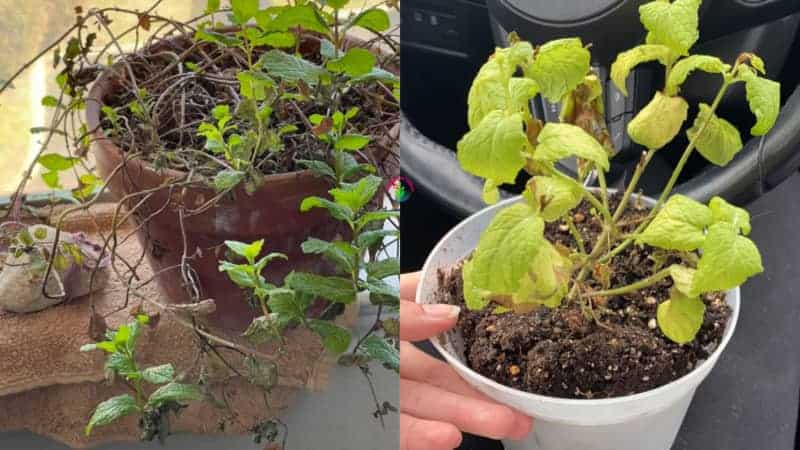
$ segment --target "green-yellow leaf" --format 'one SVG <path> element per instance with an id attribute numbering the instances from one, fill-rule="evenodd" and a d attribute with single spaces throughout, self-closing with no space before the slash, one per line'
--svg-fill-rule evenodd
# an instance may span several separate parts
<path id="1" fill-rule="evenodd" d="M 619 54 L 611 67 L 611 72 L 610 76 L 617 89 L 626 96 L 628 95 L 626 87 L 626 80 L 631 70 L 636 66 L 643 63 L 656 60 L 665 66 L 669 66 L 675 60 L 675 55 L 669 47 L 662 45 L 657 45 L 643 44 Z"/>
<path id="2" fill-rule="evenodd" d="M 299 5 L 283 8 L 273 20 L 268 10 L 260 12 L 256 15 L 256 19 L 260 28 L 265 31 L 287 31 L 292 28 L 298 27 L 326 35 L 330 33 L 329 28 L 323 19 L 315 8 L 309 5 Z"/>
<path id="3" fill-rule="evenodd" d="M 543 162 L 554 162 L 570 156 L 575 156 L 593 162 L 599 167 L 606 171 L 609 169 L 608 154 L 601 144 L 584 130 L 576 125 L 564 123 L 551 123 L 545 124 L 538 137 L 538 145 L 534 152 L 534 159 Z"/>
<path id="4" fill-rule="evenodd" d="M 712 223 L 725 222 L 732 224 L 736 229 L 740 230 L 742 234 L 747 235 L 751 232 L 750 216 L 748 212 L 744 209 L 731 204 L 720 197 L 716 196 L 709 201 L 709 207 L 712 213 Z"/>
<path id="5" fill-rule="evenodd" d="M 657 91 L 652 99 L 629 123 L 627 129 L 629 136 L 633 141 L 650 149 L 659 149 L 671 141 L 678 133 L 688 114 L 688 104 L 684 99 L 678 96 L 674 97 L 667 96 Z"/>
<path id="6" fill-rule="evenodd" d="M 669 339 L 679 344 L 685 344 L 691 342 L 694 338 L 702 325 L 705 311 L 705 304 L 696 296 L 688 297 L 679 292 L 672 290 L 670 299 L 658 305 L 657 312 L 657 321 L 660 329 Z"/>
<path id="7" fill-rule="evenodd" d="M 640 6 L 639 10 L 641 22 L 648 31 L 648 43 L 656 43 L 666 45 L 679 55 L 686 55 L 690 49 L 699 38 L 698 23 L 698 10 L 701 0 L 677 0 L 673 1 L 655 0 Z"/>
<path id="8" fill-rule="evenodd" d="M 117 420 L 136 412 L 138 408 L 135 401 L 131 395 L 126 394 L 111 398 L 101 403 L 95 408 L 94 412 L 85 429 L 86 436 L 90 435 L 94 427 L 107 425 L 112 423 Z"/>
<path id="9" fill-rule="evenodd" d="M 498 202 L 500 197 L 499 187 L 493 180 L 487 179 L 484 183 L 482 194 L 482 198 L 485 203 L 489 204 L 493 204 Z"/>
<path id="10" fill-rule="evenodd" d="M 57 172 L 67 170 L 73 167 L 79 160 L 79 158 L 69 157 L 54 153 L 50 153 L 39 156 L 37 162 L 48 170 Z"/>
<path id="11" fill-rule="evenodd" d="M 694 140 L 697 150 L 709 161 L 719 166 L 726 166 L 743 147 L 740 135 L 736 127 L 724 119 L 718 117 L 707 104 L 700 103 L 698 114 L 692 127 L 687 130 L 687 135 L 690 140 Z"/>
<path id="12" fill-rule="evenodd" d="M 250 19 L 255 17 L 259 10 L 259 0 L 231 0 L 231 6 L 235 23 L 243 25 L 249 21 Z"/>
<path id="13" fill-rule="evenodd" d="M 481 68 L 472 83 L 468 96 L 468 122 L 470 129 L 475 129 L 486 116 L 492 112 L 507 109 L 509 102 L 509 87 L 510 79 L 519 66 L 524 66 L 529 64 L 534 51 L 528 42 L 518 42 L 508 48 L 503 49 L 499 48 Z"/>
<path id="14" fill-rule="evenodd" d="M 684 295 L 690 295 L 694 275 L 697 270 L 684 266 L 675 264 L 670 267 L 670 275 L 673 281 L 673 287 L 678 291 Z"/>
<path id="15" fill-rule="evenodd" d="M 668 95 L 674 95 L 678 92 L 680 87 L 693 70 L 701 70 L 708 73 L 724 73 L 730 70 L 730 66 L 722 61 L 717 57 L 705 55 L 691 55 L 677 62 L 671 69 L 665 85 L 665 93 Z"/>
<path id="16" fill-rule="evenodd" d="M 481 236 L 477 247 L 469 260 L 465 263 L 463 271 L 464 293 L 467 306 L 471 309 L 482 309 L 495 297 L 504 297 L 510 299 L 519 289 L 523 278 L 528 276 L 529 266 L 539 250 L 543 248 L 546 242 L 543 236 L 544 222 L 530 205 L 523 203 L 517 203 L 499 211 L 490 224 Z"/>
<path id="17" fill-rule="evenodd" d="M 339 58 L 328 61 L 326 67 L 331 71 L 335 73 L 345 73 L 351 77 L 358 77 L 367 74 L 372 70 L 376 63 L 376 57 L 369 51 L 362 48 L 350 48 L 344 55 Z"/>
<path id="18" fill-rule="evenodd" d="M 754 243 L 749 239 L 740 235 L 737 228 L 732 224 L 725 222 L 719 222 L 710 226 L 702 248 L 702 253 L 692 285 L 692 293 L 697 294 L 706 292 L 727 290 L 741 285 L 750 277 L 763 271 L 760 253 Z"/>
<path id="19" fill-rule="evenodd" d="M 352 22 L 352 26 L 357 26 L 368 29 L 375 32 L 382 32 L 387 30 L 390 26 L 390 19 L 386 11 L 376 8 L 372 8 L 363 12 L 354 18 Z"/>
<path id="20" fill-rule="evenodd" d="M 756 122 L 751 129 L 751 134 L 755 136 L 760 136 L 766 134 L 774 125 L 779 113 L 780 105 L 780 84 L 774 81 L 760 77 L 751 70 L 742 70 L 742 78 L 745 82 L 746 96 L 751 110 L 756 117 Z"/>
<path id="21" fill-rule="evenodd" d="M 637 238 L 637 242 L 644 243 L 660 248 L 684 251 L 691 251 L 703 246 L 706 237 L 704 231 L 707 226 L 711 224 L 712 218 L 711 210 L 706 206 L 679 193 L 671 196 L 644 231 Z"/>
<path id="22" fill-rule="evenodd" d="M 356 292 L 352 280 L 342 277 L 324 276 L 306 273 L 292 272 L 286 277 L 285 282 L 287 286 L 296 291 L 323 298 L 334 302 L 348 304 L 354 302 L 356 297 Z"/>
<path id="23" fill-rule="evenodd" d="M 330 190 L 330 193 L 337 204 L 343 205 L 355 212 L 360 211 L 375 195 L 383 183 L 383 179 L 377 176 L 369 175 L 353 183 L 341 183 L 340 187 Z"/>
<path id="24" fill-rule="evenodd" d="M 522 112 L 529 111 L 529 102 L 538 92 L 538 87 L 534 81 L 528 78 L 511 77 L 508 84 L 509 98 L 507 109 L 511 112 Z"/>
<path id="25" fill-rule="evenodd" d="M 570 260 L 564 256 L 551 244 L 546 240 L 541 243 L 540 249 L 534 256 L 529 263 L 527 271 L 522 278 L 518 289 L 514 294 L 512 298 L 514 305 L 539 304 L 552 308 L 557 307 L 567 292 L 568 284 L 572 268 Z"/>
<path id="26" fill-rule="evenodd" d="M 534 176 L 528 183 L 524 195 L 539 212 L 542 218 L 548 222 L 555 221 L 574 208 L 580 203 L 583 195 L 580 185 L 569 180 L 556 177 L 539 176 Z"/>
<path id="27" fill-rule="evenodd" d="M 551 41 L 539 47 L 533 62 L 530 67 L 528 74 L 536 83 L 539 87 L 543 96 L 554 102 L 560 101 L 562 97 L 580 84 L 589 70 L 591 57 L 589 52 L 583 45 L 579 38 L 565 38 Z"/>
<path id="28" fill-rule="evenodd" d="M 523 121 L 520 113 L 508 114 L 503 111 L 492 111 L 482 120 L 478 126 L 467 133 L 458 143 L 458 159 L 462 168 L 471 174 L 492 180 L 497 184 L 513 182 L 524 165 L 523 151 L 528 145 L 527 137 L 523 129 Z"/>

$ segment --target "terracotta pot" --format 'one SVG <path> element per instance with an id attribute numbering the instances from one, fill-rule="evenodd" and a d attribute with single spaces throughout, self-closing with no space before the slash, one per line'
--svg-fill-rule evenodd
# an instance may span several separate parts
<path id="1" fill-rule="evenodd" d="M 218 272 L 218 262 L 225 256 L 224 240 L 249 242 L 265 238 L 265 251 L 285 253 L 289 260 L 273 260 L 264 273 L 268 281 L 280 284 L 290 271 L 295 270 L 326 274 L 333 268 L 319 256 L 303 254 L 299 245 L 309 237 L 330 240 L 346 232 L 341 223 L 331 219 L 325 210 L 317 209 L 304 213 L 299 212 L 300 201 L 309 196 L 326 196 L 331 186 L 327 181 L 314 177 L 309 170 L 265 176 L 262 186 L 250 196 L 240 186 L 215 206 L 201 214 L 184 218 L 186 245 L 191 266 L 199 282 L 200 298 L 214 298 L 217 303 L 217 311 L 211 318 L 212 324 L 227 329 L 243 330 L 257 314 L 248 303 L 244 292 L 230 281 L 226 274 Z M 172 302 L 183 303 L 191 300 L 179 269 L 183 254 L 183 234 L 180 229 L 179 208 L 194 209 L 217 195 L 212 188 L 198 184 L 190 187 L 158 190 L 138 208 L 132 219 L 136 226 L 141 226 L 137 233 L 154 272 L 164 271 L 157 281 Z M 110 72 L 106 72 L 92 86 L 87 104 L 87 120 L 89 129 L 96 130 L 94 148 L 98 171 L 106 180 L 123 161 L 124 153 L 115 143 L 105 138 L 100 129 L 101 107 L 114 93 Z M 184 176 L 181 172 L 170 170 L 156 171 L 142 160 L 131 160 L 113 176 L 109 184 L 110 191 L 119 201 L 126 195 L 163 186 L 169 180 Z M 131 206 L 144 198 L 140 196 L 126 203 Z"/>

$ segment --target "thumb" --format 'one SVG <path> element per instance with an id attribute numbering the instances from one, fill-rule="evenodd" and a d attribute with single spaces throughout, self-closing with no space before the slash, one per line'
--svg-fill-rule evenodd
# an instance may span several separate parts
<path id="1" fill-rule="evenodd" d="M 422 305 L 409 301 L 401 300 L 400 305 L 400 336 L 401 340 L 412 341 L 417 341 L 426 339 L 434 336 L 455 326 L 460 312 L 460 308 L 454 305 L 442 304 L 428 304 Z"/>

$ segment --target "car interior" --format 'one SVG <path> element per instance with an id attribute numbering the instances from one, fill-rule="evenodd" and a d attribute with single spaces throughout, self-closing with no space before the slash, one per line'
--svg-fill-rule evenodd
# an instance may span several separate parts
<path id="1" fill-rule="evenodd" d="M 798 35 L 800 3 L 794 0 L 704 0 L 701 9 L 701 30 L 694 52 L 715 55 L 730 63 L 742 52 L 756 52 L 765 59 L 767 75 L 781 83 L 782 111 L 773 130 L 763 138 L 748 135 L 754 120 L 747 108 L 742 86 L 735 86 L 720 105 L 720 112 L 741 131 L 745 148 L 725 167 L 714 166 L 695 154 L 681 177 L 676 191 L 705 202 L 716 194 L 748 210 L 756 225 L 752 237 L 764 251 L 765 273 L 742 288 L 753 300 L 745 304 L 742 324 L 719 368 L 699 390 L 673 448 L 682 450 L 719 449 L 800 449 L 797 418 L 800 407 L 800 326 L 800 309 L 796 302 L 796 281 L 800 275 L 800 243 L 796 231 L 800 210 L 796 195 L 800 190 L 800 73 Z M 462 171 L 455 156 L 456 143 L 467 130 L 467 94 L 472 79 L 495 48 L 507 45 L 507 34 L 512 31 L 536 44 L 563 37 L 578 36 L 592 46 L 593 68 L 604 83 L 606 121 L 618 152 L 611 161 L 610 186 L 621 186 L 630 177 L 643 149 L 630 141 L 625 134 L 626 125 L 664 82 L 662 72 L 654 66 L 641 65 L 627 81 L 628 97 L 623 96 L 609 80 L 609 69 L 615 54 L 645 42 L 637 17 L 640 1 L 622 0 L 562 1 L 524 0 L 405 0 L 402 10 L 402 76 L 405 88 L 402 96 L 401 169 L 416 189 L 410 199 L 402 204 L 402 271 L 418 271 L 436 242 L 458 222 L 486 206 L 481 199 L 482 181 Z M 686 142 L 684 136 L 657 153 L 640 186 L 645 194 L 658 193 L 675 165 Z M 710 74 L 692 74 L 681 92 L 690 103 L 709 102 L 718 81 Z M 536 97 L 532 110 L 542 119 L 558 118 L 558 106 Z M 473 437 L 464 441 L 463 449 L 502 449 L 500 443 Z M 510 197 L 521 191 L 526 180 L 521 174 L 514 185 L 503 185 L 502 194 Z M 574 162 L 566 160 L 559 163 L 564 172 L 575 172 Z"/>

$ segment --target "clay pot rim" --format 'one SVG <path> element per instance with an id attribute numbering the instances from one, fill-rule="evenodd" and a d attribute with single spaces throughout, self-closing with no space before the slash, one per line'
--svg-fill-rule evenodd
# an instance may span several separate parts
<path id="1" fill-rule="evenodd" d="M 94 137 L 94 142 L 99 146 L 101 150 L 113 153 L 121 160 L 125 158 L 126 153 L 112 140 L 106 137 L 101 126 L 101 109 L 105 104 L 102 99 L 109 91 L 111 71 L 106 68 L 93 83 L 87 96 L 86 118 L 87 126 Z M 263 175 L 264 182 L 299 181 L 308 181 L 319 178 L 311 170 L 304 169 L 287 172 Z M 138 166 L 155 173 L 160 173 L 163 178 L 168 179 L 180 178 L 188 173 L 186 172 L 170 168 L 156 170 L 150 162 L 138 158 L 129 161 L 134 167 Z M 186 33 L 164 38 L 168 40 L 176 40 L 184 38 L 195 39 L 191 33 Z M 224 32 L 231 32 L 237 30 L 241 27 L 233 26 L 227 26 L 218 30 Z M 364 43 L 361 39 L 348 36 L 353 42 Z M 213 190 L 212 186 L 202 186 L 208 190 Z M 241 184 L 234 190 L 243 190 Z M 391 72 L 400 72 L 395 68 L 391 68 Z M 156 45 L 162 41 L 158 41 L 151 45 Z M 374 49 L 369 49 L 372 53 L 376 53 Z M 304 34 L 314 34 L 305 31 Z"/>

